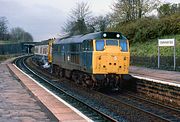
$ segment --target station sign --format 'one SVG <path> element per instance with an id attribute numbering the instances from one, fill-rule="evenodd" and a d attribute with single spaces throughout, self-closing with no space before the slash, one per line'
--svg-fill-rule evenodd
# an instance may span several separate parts
<path id="1" fill-rule="evenodd" d="M 175 39 L 158 39 L 158 69 L 160 66 L 160 47 L 164 47 L 165 46 L 169 47 L 173 46 L 174 48 L 174 71 L 176 68 L 176 47 L 175 42 L 176 44 Z"/>
<path id="2" fill-rule="evenodd" d="M 158 39 L 158 46 L 175 46 L 175 39 Z"/>

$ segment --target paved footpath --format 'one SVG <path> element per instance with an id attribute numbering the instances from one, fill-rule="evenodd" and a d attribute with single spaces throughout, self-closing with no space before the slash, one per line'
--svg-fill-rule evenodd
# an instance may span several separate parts
<path id="1" fill-rule="evenodd" d="M 55 119 L 49 114 L 47 112 L 36 99 L 31 96 L 31 95 L 20 83 L 10 72 L 6 64 L 0 64 L 0 122 L 46 122 L 55 121 Z"/>

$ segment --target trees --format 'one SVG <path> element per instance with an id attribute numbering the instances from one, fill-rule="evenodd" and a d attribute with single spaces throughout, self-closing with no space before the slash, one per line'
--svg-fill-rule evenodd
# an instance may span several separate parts
<path id="1" fill-rule="evenodd" d="M 64 27 L 62 28 L 63 30 L 64 31 L 69 33 L 69 35 L 76 35 L 89 33 L 97 31 L 105 31 L 110 23 L 110 17 L 108 15 L 102 16 L 103 15 L 99 16 L 93 17 L 92 18 L 91 13 L 88 3 L 80 2 L 82 3 L 77 3 L 75 8 L 71 10 L 69 18 L 66 23 Z"/>
<path id="2" fill-rule="evenodd" d="M 9 36 L 8 35 L 8 29 L 7 25 L 8 21 L 6 18 L 7 17 L 0 17 L 0 40 L 7 40 Z"/>
<path id="3" fill-rule="evenodd" d="M 24 41 L 28 42 L 32 42 L 33 41 L 33 37 L 32 37 L 30 33 L 29 35 L 29 33 L 24 31 L 22 28 L 18 27 L 14 28 L 12 28 L 10 33 L 11 39 L 12 40 L 16 42 L 24 42 Z"/>
<path id="4" fill-rule="evenodd" d="M 100 15 L 101 16 L 94 17 L 92 20 L 91 26 L 92 26 L 94 31 L 105 31 L 110 24 L 110 17 L 108 15 L 104 16 Z"/>
<path id="5" fill-rule="evenodd" d="M 14 28 L 11 29 L 11 32 L 8 31 L 8 27 L 7 25 L 8 21 L 6 17 L 0 17 L 0 40 L 7 41 L 7 40 L 10 41 L 21 42 L 25 41 L 32 42 L 33 40 L 33 38 L 31 34 L 27 32 L 26 32 L 21 28 L 18 27 Z"/>
<path id="6" fill-rule="evenodd" d="M 33 38 L 31 34 L 27 32 L 24 32 L 24 41 L 29 42 L 33 42 Z"/>
<path id="7" fill-rule="evenodd" d="M 169 3 L 168 3 L 161 5 L 158 9 L 157 8 L 158 12 L 159 17 L 164 17 L 162 16 L 170 15 L 176 13 L 180 13 L 180 4 L 172 4 L 172 5 Z"/>
<path id="8" fill-rule="evenodd" d="M 91 16 L 90 17 L 91 12 L 89 8 L 89 5 L 87 3 L 83 2 L 79 3 L 77 3 L 75 8 L 71 10 L 69 18 L 67 21 L 67 22 L 63 28 L 63 30 L 67 32 L 71 35 L 73 35 L 84 34 L 88 32 L 90 27 L 88 27 L 88 23 Z"/>
<path id="9" fill-rule="evenodd" d="M 135 19 L 141 18 L 147 14 L 148 13 L 155 9 L 159 4 L 159 0 L 116 0 L 116 2 L 114 3 L 112 8 L 113 12 L 111 15 L 112 19 L 116 22 L 127 22 L 133 20 L 137 20 Z"/>

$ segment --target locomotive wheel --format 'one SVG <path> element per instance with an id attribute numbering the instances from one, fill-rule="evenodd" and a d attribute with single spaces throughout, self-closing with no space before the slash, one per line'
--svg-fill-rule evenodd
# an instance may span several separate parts
<path id="1" fill-rule="evenodd" d="M 62 69 L 60 69 L 59 74 L 60 78 L 62 78 L 66 75 L 64 75 L 64 70 Z"/>
<path id="2" fill-rule="evenodd" d="M 77 71 L 73 71 L 72 74 L 72 79 L 75 83 L 80 84 L 81 84 L 81 80 L 80 75 Z"/>
<path id="3" fill-rule="evenodd" d="M 59 67 L 55 65 L 53 65 L 53 69 L 51 70 L 53 70 L 53 74 L 56 76 L 59 76 Z"/>
<path id="4" fill-rule="evenodd" d="M 85 74 L 83 78 L 83 86 L 90 89 L 94 89 L 95 87 L 95 83 L 90 76 L 89 76 Z"/>

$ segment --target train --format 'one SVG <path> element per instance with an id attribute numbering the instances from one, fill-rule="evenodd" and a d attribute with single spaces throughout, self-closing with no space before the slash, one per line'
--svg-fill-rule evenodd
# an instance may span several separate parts
<path id="1" fill-rule="evenodd" d="M 34 54 L 35 60 L 39 62 L 44 68 L 50 68 L 52 73 L 60 77 L 64 77 L 72 79 L 75 82 L 89 88 L 102 88 L 106 87 L 115 88 L 121 88 L 123 83 L 123 79 L 125 75 L 128 75 L 130 61 L 130 57 L 129 42 L 127 38 L 119 32 L 94 32 L 96 33 L 91 33 L 83 35 L 71 36 L 66 37 L 62 38 L 54 39 L 47 40 L 45 43 L 41 43 L 35 46 L 35 50 Z"/>

